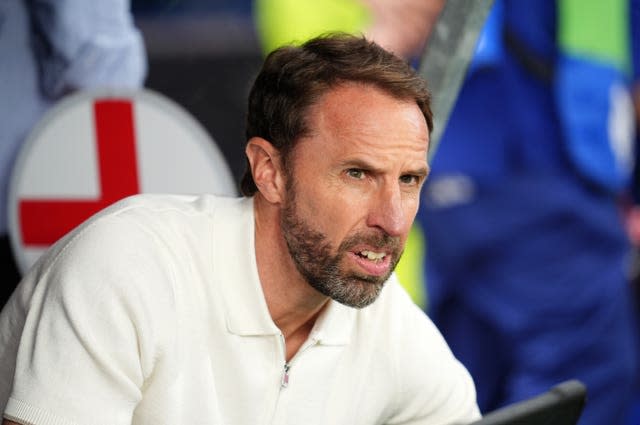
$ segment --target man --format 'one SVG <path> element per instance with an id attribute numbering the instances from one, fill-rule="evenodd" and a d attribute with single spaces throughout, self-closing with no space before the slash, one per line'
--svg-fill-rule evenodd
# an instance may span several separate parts
<path id="1" fill-rule="evenodd" d="M 401 289 L 392 274 L 418 206 L 420 188 L 428 172 L 426 158 L 431 120 L 428 95 L 423 81 L 401 60 L 362 38 L 341 35 L 311 40 L 300 47 L 284 47 L 268 56 L 250 94 L 246 151 L 249 167 L 242 183 L 245 199 L 140 195 L 107 209 L 59 242 L 26 277 L 0 316 L 0 401 L 6 404 L 3 424 L 122 424 L 163 423 L 238 424 L 274 423 L 309 424 L 362 424 L 385 423 L 442 424 L 467 423 L 478 417 L 474 386 L 466 370 L 454 358 L 436 329 Z"/>
<path id="2" fill-rule="evenodd" d="M 419 216 L 428 244 L 428 311 L 453 351 L 473 375 L 481 411 L 488 411 L 535 395 L 566 379 L 580 379 L 588 388 L 589 398 L 580 420 L 580 425 L 640 424 L 625 419 L 637 388 L 639 361 L 636 308 L 629 283 L 630 247 L 621 218 L 620 201 L 628 190 L 633 152 L 633 131 L 629 84 L 631 46 L 640 39 L 631 35 L 632 1 L 622 0 L 608 2 L 563 0 L 550 1 L 496 0 L 466 79 L 433 160 L 431 176 L 424 189 Z"/>
<path id="3" fill-rule="evenodd" d="M 263 51 L 268 52 L 286 43 L 308 39 L 330 31 L 344 31 L 352 33 L 364 33 L 366 37 L 402 58 L 415 58 L 420 55 L 440 13 L 445 4 L 445 0 L 265 0 L 253 0 L 253 14 L 257 35 Z"/>

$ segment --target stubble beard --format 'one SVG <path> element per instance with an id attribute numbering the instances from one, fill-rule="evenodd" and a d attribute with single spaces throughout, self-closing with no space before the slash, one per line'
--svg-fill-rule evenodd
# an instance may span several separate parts
<path id="1" fill-rule="evenodd" d="M 281 219 L 281 228 L 290 254 L 299 272 L 311 287 L 323 294 L 342 304 L 356 308 L 364 308 L 375 301 L 396 265 L 401 255 L 400 243 L 398 239 L 383 233 L 371 234 L 358 233 L 351 235 L 342 242 L 333 256 L 332 248 L 325 235 L 321 232 L 316 230 L 296 212 L 295 189 L 289 188 L 287 192 L 287 200 L 283 208 Z M 376 276 L 344 271 L 341 267 L 341 261 L 353 247 L 363 243 L 379 249 L 384 249 L 392 257 L 389 272 L 382 276 Z"/>

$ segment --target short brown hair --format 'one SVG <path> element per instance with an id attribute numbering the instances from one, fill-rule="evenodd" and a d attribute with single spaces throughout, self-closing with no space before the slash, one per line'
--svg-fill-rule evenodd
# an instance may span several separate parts
<path id="1" fill-rule="evenodd" d="M 404 61 L 374 43 L 361 37 L 340 33 L 333 33 L 312 39 L 299 46 L 287 46 L 279 48 L 268 55 L 256 79 L 249 95 L 246 138 L 259 137 L 266 139 L 279 150 L 284 162 L 299 138 L 308 134 L 307 119 L 309 107 L 315 104 L 330 89 L 347 82 L 358 82 L 373 85 L 399 99 L 415 101 L 424 115 L 429 131 L 432 132 L 433 120 L 430 105 L 430 96 L 424 80 Z M 257 189 L 247 161 L 247 168 L 241 182 L 242 193 L 247 196 L 255 194 Z"/>

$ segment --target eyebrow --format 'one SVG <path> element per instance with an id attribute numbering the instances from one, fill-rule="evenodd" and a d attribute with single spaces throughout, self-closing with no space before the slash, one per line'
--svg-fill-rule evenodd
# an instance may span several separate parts
<path id="1" fill-rule="evenodd" d="M 418 176 L 426 177 L 430 174 L 430 170 L 431 171 L 429 166 L 425 166 L 427 167 L 421 167 L 418 169 L 411 171 L 410 170 L 407 174 L 417 175 Z"/>

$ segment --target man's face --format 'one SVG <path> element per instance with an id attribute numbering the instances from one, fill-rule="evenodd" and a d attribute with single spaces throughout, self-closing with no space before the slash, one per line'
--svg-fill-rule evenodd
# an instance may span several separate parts
<path id="1" fill-rule="evenodd" d="M 396 100 L 373 86 L 351 83 L 332 90 L 310 109 L 310 135 L 300 140 L 288 157 L 287 190 L 282 210 L 281 225 L 288 248 L 298 270 L 313 288 L 343 304 L 359 308 L 367 306 L 375 300 L 399 259 L 419 204 L 419 191 L 428 172 L 427 159 L 428 131 L 424 117 L 415 102 Z"/>

